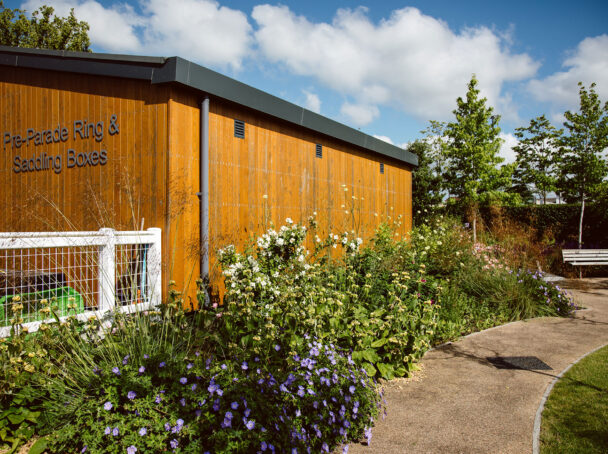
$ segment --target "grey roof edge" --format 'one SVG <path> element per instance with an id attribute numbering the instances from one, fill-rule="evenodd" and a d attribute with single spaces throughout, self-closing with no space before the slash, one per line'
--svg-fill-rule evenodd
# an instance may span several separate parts
<path id="1" fill-rule="evenodd" d="M 134 63 L 154 64 L 161 65 L 165 63 L 168 58 L 165 57 L 137 56 L 133 55 L 84 52 L 58 50 L 40 49 L 15 47 L 0 45 L 0 53 L 44 56 L 51 57 L 72 58 L 81 60 L 116 61 Z"/>
<path id="2" fill-rule="evenodd" d="M 219 98 L 224 99 L 305 128 L 414 166 L 418 165 L 417 155 L 333 120 L 204 67 L 179 57 L 153 57 L 17 48 L 4 46 L 0 46 L 0 65 L 42 69 L 87 74 L 149 80 L 153 83 L 177 83 Z"/>

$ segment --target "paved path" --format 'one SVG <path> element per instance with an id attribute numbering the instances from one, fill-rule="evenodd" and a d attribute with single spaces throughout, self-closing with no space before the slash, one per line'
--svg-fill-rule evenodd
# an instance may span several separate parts
<path id="1" fill-rule="evenodd" d="M 361 454 L 378 453 L 396 454 L 401 453 L 508 453 L 523 454 L 532 452 L 532 435 L 535 415 L 545 390 L 554 377 L 571 363 L 589 351 L 608 342 L 608 279 L 588 279 L 578 284 L 582 289 L 574 290 L 577 280 L 567 284 L 578 302 L 589 309 L 577 312 L 574 318 L 543 318 L 514 323 L 479 333 L 427 353 L 422 360 L 423 371 L 421 379 L 399 384 L 392 383 L 387 387 L 388 417 L 376 424 L 370 446 L 351 445 L 349 453 Z M 552 370 L 524 370 L 498 369 L 485 358 L 496 356 L 534 356 L 546 363 Z"/>

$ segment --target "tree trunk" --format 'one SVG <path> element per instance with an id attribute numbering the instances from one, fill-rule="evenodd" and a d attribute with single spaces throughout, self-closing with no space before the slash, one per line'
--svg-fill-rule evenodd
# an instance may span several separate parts
<path id="1" fill-rule="evenodd" d="M 477 243 L 476 228 L 477 215 L 477 211 L 475 209 L 473 216 L 473 237 L 474 243 Z"/>
<path id="2" fill-rule="evenodd" d="M 582 249 L 582 238 L 583 220 L 585 204 L 585 198 L 583 194 L 581 202 L 581 208 L 579 224 L 579 228 L 578 247 L 580 249 Z"/>

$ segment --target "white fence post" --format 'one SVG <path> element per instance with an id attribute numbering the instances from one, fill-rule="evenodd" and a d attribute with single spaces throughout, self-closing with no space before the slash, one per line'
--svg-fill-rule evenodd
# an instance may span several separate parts
<path id="1" fill-rule="evenodd" d="M 161 304 L 162 294 L 162 232 L 160 228 L 150 228 L 146 230 L 155 236 L 152 241 L 148 251 L 147 272 L 146 278 L 148 279 L 150 291 L 150 303 L 153 307 Z"/>
<path id="2" fill-rule="evenodd" d="M 115 306 L 115 290 L 116 250 L 116 245 L 115 230 L 108 228 L 103 228 L 98 231 L 103 234 L 105 241 L 103 245 L 99 246 L 99 265 L 98 269 L 99 295 L 99 312 L 104 313 L 113 310 Z"/>

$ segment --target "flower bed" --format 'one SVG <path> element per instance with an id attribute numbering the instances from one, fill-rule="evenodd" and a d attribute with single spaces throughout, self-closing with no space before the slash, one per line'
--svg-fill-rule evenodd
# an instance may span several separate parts
<path id="1" fill-rule="evenodd" d="M 382 395 L 375 379 L 407 375 L 430 345 L 509 320 L 539 315 L 568 315 L 575 305 L 560 289 L 543 281 L 538 273 L 520 271 L 502 258 L 500 246 L 473 246 L 466 230 L 446 219 L 414 230 L 409 240 L 398 239 L 390 225 L 382 225 L 366 245 L 351 232 L 318 237 L 314 217 L 307 227 L 288 221 L 285 226 L 265 232 L 245 254 L 228 245 L 219 254 L 227 289 L 224 305 L 206 305 L 201 291 L 200 310 L 185 314 L 180 294 L 171 288 L 169 301 L 158 311 L 80 322 L 73 318 L 60 324 L 52 301 L 43 305 L 44 315 L 57 318 L 37 334 L 26 334 L 15 317 L 12 338 L 0 341 L 2 405 L 0 438 L 3 444 L 16 446 L 35 435 L 42 437 L 35 446 L 36 452 L 243 452 L 327 452 L 371 436 L 374 419 L 383 414 Z M 341 254 L 330 253 L 341 248 Z"/>

